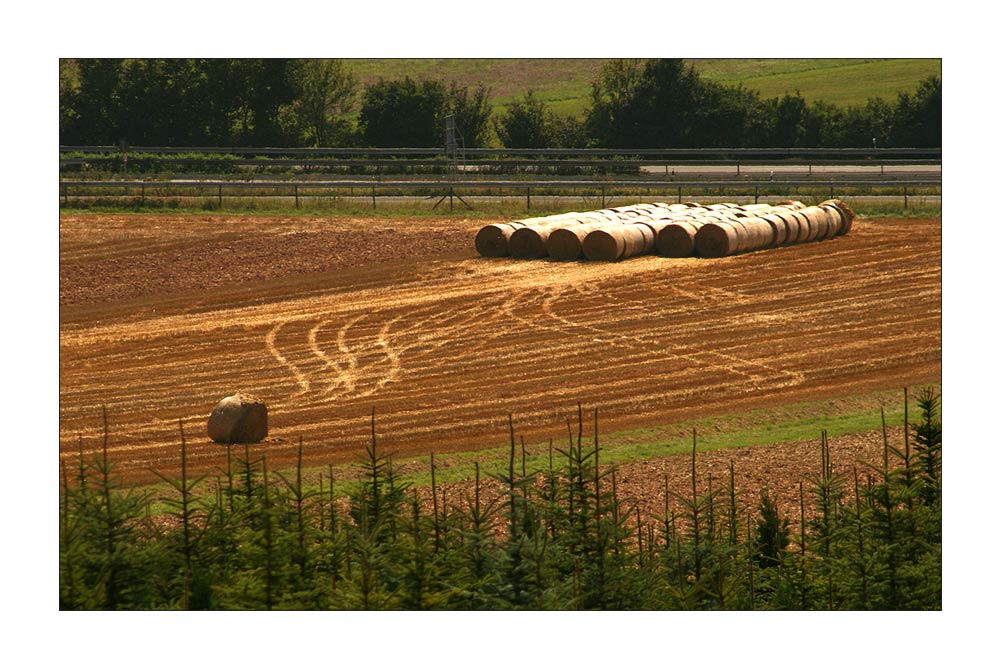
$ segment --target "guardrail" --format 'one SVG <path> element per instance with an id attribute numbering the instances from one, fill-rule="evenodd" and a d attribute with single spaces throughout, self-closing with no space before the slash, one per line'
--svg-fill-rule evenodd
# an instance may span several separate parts
<path id="1" fill-rule="evenodd" d="M 787 189 L 806 187 L 829 192 L 831 198 L 849 188 L 881 188 L 902 189 L 905 207 L 911 188 L 941 188 L 941 178 L 907 178 L 903 179 L 865 178 L 811 179 L 731 179 L 676 181 L 645 179 L 619 180 L 567 179 L 504 180 L 470 179 L 410 180 L 345 179 L 331 180 L 165 180 L 59 180 L 60 195 L 67 203 L 71 188 L 78 197 L 98 190 L 121 189 L 126 196 L 136 190 L 143 205 L 148 189 L 161 193 L 189 189 L 210 190 L 221 207 L 224 192 L 232 197 L 234 191 L 244 191 L 240 196 L 247 196 L 247 191 L 280 190 L 288 197 L 293 197 L 298 208 L 300 195 L 308 191 L 338 191 L 359 189 L 371 198 L 374 209 L 379 191 L 430 191 L 434 196 L 458 198 L 464 202 L 461 193 L 476 190 L 521 191 L 526 197 L 529 210 L 532 190 L 572 192 L 582 189 L 600 193 L 603 205 L 608 191 L 639 191 L 674 196 L 681 202 L 685 189 L 690 193 L 700 189 L 724 188 L 753 194 L 756 203 L 762 190 Z M 249 196 L 262 196 L 251 192 Z"/>

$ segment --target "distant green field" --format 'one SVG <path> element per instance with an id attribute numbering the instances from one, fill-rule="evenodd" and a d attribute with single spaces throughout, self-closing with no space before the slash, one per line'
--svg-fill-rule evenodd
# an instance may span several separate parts
<path id="1" fill-rule="evenodd" d="M 808 101 L 822 100 L 839 106 L 862 105 L 871 97 L 893 100 L 899 92 L 915 91 L 920 81 L 931 75 L 941 76 L 941 59 L 691 59 L 691 63 L 705 79 L 758 91 L 766 99 L 798 91 Z M 364 85 L 380 78 L 393 79 L 408 76 L 415 79 L 431 79 L 473 87 L 482 84 L 491 89 L 493 102 L 498 110 L 530 89 L 556 113 L 567 115 L 581 115 L 588 105 L 592 82 L 608 59 L 351 59 L 348 64 Z"/>
<path id="2" fill-rule="evenodd" d="M 913 92 L 921 81 L 931 75 L 941 76 L 941 61 L 937 59 L 717 59 L 696 61 L 692 63 L 704 78 L 728 85 L 742 84 L 746 88 L 757 91 L 765 98 L 779 97 L 787 93 L 793 94 L 797 89 L 807 101 L 821 100 L 841 106 L 862 105 L 870 98 L 894 99 L 901 92 Z"/>

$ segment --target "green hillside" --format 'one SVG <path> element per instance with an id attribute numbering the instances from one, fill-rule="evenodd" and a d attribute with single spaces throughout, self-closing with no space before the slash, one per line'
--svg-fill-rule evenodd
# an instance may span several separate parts
<path id="1" fill-rule="evenodd" d="M 808 102 L 820 100 L 841 106 L 862 105 L 870 98 L 894 99 L 899 92 L 913 92 L 921 80 L 933 75 L 941 76 L 941 61 L 937 59 L 703 59 L 691 61 L 697 71 L 706 79 L 729 85 L 740 85 L 758 92 L 765 98 L 779 97 L 787 93 L 794 94 L 797 89 Z"/>
<path id="2" fill-rule="evenodd" d="M 756 90 L 766 99 L 797 91 L 809 102 L 820 100 L 841 106 L 862 105 L 871 97 L 893 100 L 899 92 L 915 91 L 920 81 L 931 75 L 941 75 L 941 59 L 691 59 L 691 63 L 705 79 Z M 434 79 L 473 87 L 481 84 L 491 88 L 494 105 L 500 107 L 530 89 L 556 113 L 579 115 L 588 106 L 591 83 L 607 59 L 351 59 L 350 66 L 363 84 L 386 78 Z"/>

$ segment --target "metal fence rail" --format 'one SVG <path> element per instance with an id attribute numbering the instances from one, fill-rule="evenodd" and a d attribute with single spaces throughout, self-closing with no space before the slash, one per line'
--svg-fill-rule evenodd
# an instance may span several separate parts
<path id="1" fill-rule="evenodd" d="M 204 196 L 216 198 L 221 208 L 224 195 L 243 197 L 274 197 L 276 189 L 282 197 L 294 198 L 295 206 L 300 207 L 300 196 L 322 196 L 324 191 L 331 193 L 360 190 L 350 195 L 370 197 L 374 209 L 380 190 L 383 197 L 393 193 L 409 193 L 411 197 L 440 198 L 437 204 L 449 197 L 451 207 L 455 197 L 471 208 L 464 198 L 476 191 L 487 191 L 488 196 L 496 196 L 493 190 L 515 192 L 526 198 L 527 208 L 531 208 L 531 195 L 577 194 L 580 189 L 600 196 L 603 207 L 607 196 L 642 190 L 651 197 L 674 198 L 681 202 L 685 190 L 689 195 L 717 188 L 751 194 L 758 202 L 761 192 L 807 187 L 815 192 L 822 190 L 832 198 L 851 188 L 884 188 L 900 192 L 906 207 L 913 189 L 941 189 L 941 178 L 863 178 L 811 179 L 741 179 L 672 181 L 645 179 L 614 180 L 571 179 L 498 180 L 460 179 L 416 180 L 341 179 L 333 180 L 218 180 L 61 180 L 59 186 L 63 203 L 68 203 L 71 191 L 75 197 L 97 197 L 109 190 L 122 192 L 122 196 L 138 197 L 140 205 L 144 205 L 147 194 L 159 197 L 186 190 L 201 190 Z"/>
<path id="2" fill-rule="evenodd" d="M 941 178 L 879 178 L 809 179 L 731 179 L 672 181 L 657 179 L 609 180 L 575 179 L 489 180 L 483 179 L 401 180 L 351 179 L 321 180 L 76 180 L 61 179 L 59 188 L 155 188 L 159 189 L 192 188 L 259 189 L 276 188 L 327 189 L 369 188 L 386 190 L 463 189 L 489 188 L 494 189 L 572 189 L 576 188 L 605 189 L 669 189 L 699 187 L 709 188 L 796 187 L 808 186 L 845 188 L 858 187 L 941 187 Z"/>

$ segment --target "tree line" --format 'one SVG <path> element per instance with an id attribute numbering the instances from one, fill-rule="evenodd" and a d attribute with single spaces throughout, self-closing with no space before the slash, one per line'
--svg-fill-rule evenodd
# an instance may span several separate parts
<path id="1" fill-rule="evenodd" d="M 397 463 L 378 448 L 374 419 L 357 481 L 303 471 L 301 439 L 297 468 L 285 474 L 269 468 L 264 454 L 229 445 L 226 467 L 215 476 L 188 477 L 184 432 L 181 424 L 181 478 L 164 478 L 169 490 L 159 501 L 167 511 L 151 512 L 152 494 L 117 485 L 107 451 L 107 416 L 102 454 L 94 461 L 68 462 L 61 470 L 59 596 L 61 609 L 231 609 L 682 610 L 940 610 L 942 597 L 942 516 L 940 396 L 929 388 L 918 394 L 919 417 L 908 426 L 903 448 L 891 447 L 884 430 L 882 464 L 835 472 L 825 430 L 819 444 L 818 468 L 798 485 L 799 509 L 791 519 L 780 512 L 766 488 L 754 505 L 735 486 L 732 462 L 728 479 L 698 483 L 696 441 L 692 448 L 689 482 L 664 472 L 664 505 L 658 513 L 645 512 L 619 489 L 615 466 L 601 464 L 595 423 L 593 447 L 583 441 L 583 410 L 566 447 L 549 447 L 549 465 L 537 471 L 526 467 L 523 440 L 519 457 L 511 418 L 509 460 L 482 482 L 478 462 L 473 487 L 461 495 L 438 485 L 432 455 L 430 489 L 417 490 L 401 480 Z"/>
<path id="2" fill-rule="evenodd" d="M 591 84 L 589 105 L 580 117 L 557 115 L 530 90 L 501 109 L 494 109 L 490 88 L 406 77 L 361 85 L 347 61 L 330 59 L 65 59 L 60 61 L 60 144 L 71 145 L 198 146 L 363 147 L 443 147 L 445 116 L 453 115 L 465 147 L 548 148 L 831 147 L 941 147 L 941 78 L 928 76 L 913 92 L 899 93 L 894 101 L 872 97 L 864 105 L 841 107 L 821 101 L 809 102 L 798 93 L 763 99 L 757 92 L 704 80 L 681 59 L 619 60 L 608 61 Z"/>

